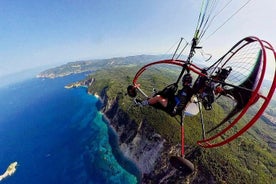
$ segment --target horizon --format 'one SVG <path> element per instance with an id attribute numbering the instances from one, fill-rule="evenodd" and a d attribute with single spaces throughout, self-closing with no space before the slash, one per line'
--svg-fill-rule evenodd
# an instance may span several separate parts
<path id="1" fill-rule="evenodd" d="M 32 68 L 27 69 L 9 74 L 5 75 L 2 80 L 0 86 L 0 88 L 7 85 L 16 83 L 21 82 L 28 79 L 37 78 L 37 75 L 48 70 L 54 69 L 71 63 L 87 61 L 98 61 L 105 60 L 122 58 L 135 57 L 146 56 L 150 56 L 154 57 L 157 56 L 157 57 L 166 55 L 170 56 L 173 54 L 137 54 L 139 55 L 120 56 L 116 57 L 98 58 L 94 58 L 81 60 L 71 61 L 64 63 L 54 65 L 50 66 L 51 65 L 45 66 L 40 66 Z M 203 60 L 196 59 L 192 61 L 194 62 L 194 63 L 201 66 L 201 67 L 205 66 L 204 67 L 210 66 L 209 65 L 203 62 L 204 63 L 198 63 L 202 61 Z M 272 78 L 267 77 L 263 79 L 266 81 L 271 81 L 274 79 Z"/>

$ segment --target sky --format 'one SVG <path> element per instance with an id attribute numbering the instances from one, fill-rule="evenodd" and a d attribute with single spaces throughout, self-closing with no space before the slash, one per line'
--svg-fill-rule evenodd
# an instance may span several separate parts
<path id="1" fill-rule="evenodd" d="M 170 48 L 178 42 L 182 36 L 187 41 L 192 40 L 200 10 L 201 0 L 78 0 L 0 0 L 0 77 L 4 77 L 9 74 L 39 67 L 51 67 L 78 60 L 98 59 L 143 54 L 167 54 Z M 202 43 L 206 52 L 223 54 L 242 38 L 253 35 L 268 41 L 276 48 L 276 20 L 276 0 L 252 0 L 214 34 Z M 230 0 L 231 4 L 214 20 L 207 35 L 209 35 L 248 0 Z M 222 0 L 217 3 L 226 4 Z"/>

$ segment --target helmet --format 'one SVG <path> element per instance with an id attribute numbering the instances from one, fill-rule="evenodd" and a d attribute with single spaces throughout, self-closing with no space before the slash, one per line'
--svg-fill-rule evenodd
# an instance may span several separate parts
<path id="1" fill-rule="evenodd" d="M 192 78 L 191 74 L 188 73 L 184 75 L 182 79 L 183 84 L 184 83 L 188 83 L 188 85 L 191 85 L 192 83 Z"/>
<path id="2" fill-rule="evenodd" d="M 218 71 L 217 76 L 219 79 L 219 80 L 224 81 L 229 75 L 232 69 L 231 67 L 227 68 L 223 68 Z"/>
<path id="3" fill-rule="evenodd" d="M 127 88 L 127 94 L 131 97 L 136 97 L 137 96 L 137 92 L 135 87 L 131 85 L 130 84 Z"/>

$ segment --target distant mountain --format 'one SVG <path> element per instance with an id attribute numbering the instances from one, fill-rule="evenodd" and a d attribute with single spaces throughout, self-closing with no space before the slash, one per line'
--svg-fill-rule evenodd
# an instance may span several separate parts
<path id="1" fill-rule="evenodd" d="M 100 59 L 90 60 L 80 61 L 70 62 L 61 66 L 49 69 L 42 72 L 37 75 L 37 77 L 42 78 L 52 78 L 61 77 L 73 74 L 81 73 L 86 72 L 92 72 L 97 70 L 100 69 L 117 66 L 127 65 L 131 65 L 133 64 L 138 65 L 153 61 L 170 58 L 170 55 L 136 55 L 138 56 L 118 57 L 107 59 Z"/>

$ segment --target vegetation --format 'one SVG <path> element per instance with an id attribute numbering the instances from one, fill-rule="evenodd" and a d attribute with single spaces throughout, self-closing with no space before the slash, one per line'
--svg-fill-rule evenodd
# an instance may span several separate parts
<path id="1" fill-rule="evenodd" d="M 189 146 L 190 154 L 197 155 L 192 158 L 196 165 L 204 169 L 213 175 L 218 183 L 272 183 L 276 178 L 276 151 L 271 148 L 264 140 L 264 135 L 268 135 L 275 139 L 272 127 L 261 120 L 248 132 L 243 135 L 229 144 L 222 147 L 211 149 L 204 149 L 197 146 L 196 142 L 201 139 L 201 128 L 199 115 L 194 117 L 187 117 L 185 120 L 185 142 Z M 138 123 L 143 119 L 147 119 L 150 124 L 154 127 L 156 131 L 172 144 L 176 144 L 180 143 L 180 134 L 179 123 L 177 119 L 170 116 L 163 112 L 150 107 L 142 108 L 133 106 L 133 102 L 126 94 L 126 87 L 131 84 L 134 75 L 140 67 L 131 65 L 116 67 L 106 67 L 103 69 L 95 72 L 89 76 L 96 79 L 95 83 L 89 87 L 89 91 L 100 93 L 102 89 L 107 88 L 106 92 L 109 99 L 114 99 L 119 97 L 119 106 L 125 111 Z M 205 119 L 209 119 L 206 123 L 207 128 L 214 126 L 213 122 L 219 122 L 218 120 L 225 112 L 227 105 L 222 103 L 214 104 L 213 112 L 217 115 L 215 117 L 208 112 L 204 112 Z M 171 82 L 173 75 L 166 75 L 159 72 L 150 74 L 151 77 L 145 82 L 150 83 L 156 82 L 155 78 L 168 84 Z M 160 89 L 164 87 L 155 83 L 155 86 Z M 250 113 L 246 116 L 251 117 Z M 167 71 L 166 74 L 171 73 Z M 247 120 L 245 116 L 244 120 Z"/>

